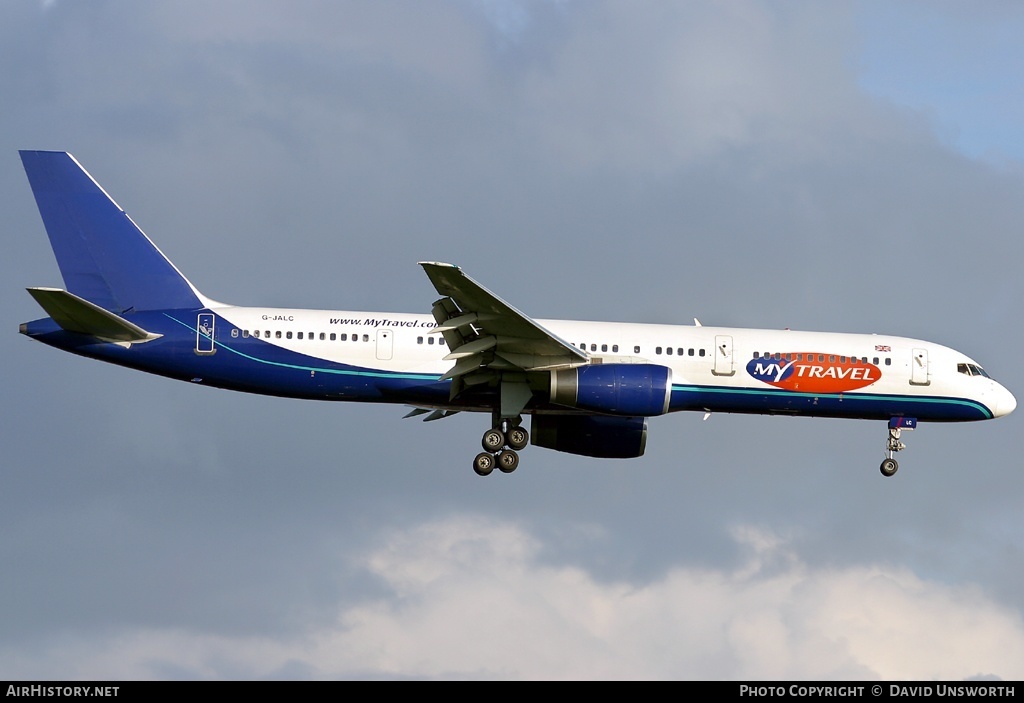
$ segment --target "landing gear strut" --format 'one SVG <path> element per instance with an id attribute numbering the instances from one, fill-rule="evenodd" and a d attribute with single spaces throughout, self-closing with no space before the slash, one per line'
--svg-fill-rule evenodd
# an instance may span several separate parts
<path id="1" fill-rule="evenodd" d="M 520 461 L 518 451 L 528 446 L 529 436 L 527 430 L 520 425 L 521 417 L 511 419 L 505 418 L 484 433 L 481 442 L 484 451 L 476 456 L 473 463 L 474 471 L 481 476 L 488 476 L 496 466 L 502 473 L 512 473 L 518 466 Z"/>
<path id="2" fill-rule="evenodd" d="M 883 476 L 890 477 L 894 475 L 898 469 L 898 462 L 893 458 L 893 454 L 906 448 L 906 444 L 900 440 L 902 430 L 913 430 L 916 426 L 917 422 L 915 418 L 896 417 L 889 420 L 889 434 L 886 446 L 886 457 L 882 462 L 880 466 L 880 471 Z"/>

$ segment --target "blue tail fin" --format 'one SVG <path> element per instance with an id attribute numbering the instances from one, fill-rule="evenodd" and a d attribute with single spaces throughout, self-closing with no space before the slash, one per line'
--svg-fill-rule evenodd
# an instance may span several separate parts
<path id="1" fill-rule="evenodd" d="M 120 313 L 130 310 L 149 310 L 179 308 L 191 309 L 204 307 L 201 295 L 68 152 L 21 151 L 20 155 L 49 238 L 68 291 L 104 309 Z"/>

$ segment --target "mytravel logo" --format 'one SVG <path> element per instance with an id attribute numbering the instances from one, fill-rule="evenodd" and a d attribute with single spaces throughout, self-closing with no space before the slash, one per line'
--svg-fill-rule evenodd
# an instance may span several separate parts
<path id="1" fill-rule="evenodd" d="M 805 352 L 801 353 L 781 353 L 750 360 L 746 366 L 747 374 L 758 380 L 781 389 L 810 393 L 839 393 L 863 388 L 881 379 L 882 373 L 878 366 L 854 357 Z"/>

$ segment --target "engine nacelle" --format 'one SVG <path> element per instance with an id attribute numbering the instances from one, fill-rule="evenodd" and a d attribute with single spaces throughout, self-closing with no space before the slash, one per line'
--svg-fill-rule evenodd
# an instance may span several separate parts
<path id="1" fill-rule="evenodd" d="M 533 415 L 531 423 L 531 443 L 538 446 L 563 452 L 598 458 L 634 458 L 644 455 L 647 436 L 647 423 L 644 417 L 623 417 L 568 415 Z"/>
<path id="2" fill-rule="evenodd" d="M 592 364 L 571 369 L 554 371 L 550 373 L 550 401 L 556 404 L 606 414 L 635 417 L 644 417 L 660 415 L 668 411 L 671 394 L 671 370 L 665 366 L 650 364 Z"/>

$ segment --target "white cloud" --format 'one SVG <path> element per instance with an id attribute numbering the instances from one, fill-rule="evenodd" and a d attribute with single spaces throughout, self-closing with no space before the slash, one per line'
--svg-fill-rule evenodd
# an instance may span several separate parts
<path id="1" fill-rule="evenodd" d="M 750 145 L 785 145 L 776 158 L 820 158 L 834 151 L 836 134 L 859 133 L 869 128 L 868 104 L 851 90 L 850 71 L 843 62 L 853 42 L 852 24 L 845 20 L 847 9 L 829 6 L 798 13 L 759 3 L 738 2 L 721 4 L 672 4 L 649 6 L 642 13 L 623 3 L 591 4 L 586 12 L 578 8 L 571 34 L 554 60 L 530 77 L 528 123 L 541 125 L 540 138 L 572 165 L 587 168 L 609 165 L 657 172 L 670 171 Z"/>
<path id="2" fill-rule="evenodd" d="M 360 568 L 383 584 L 387 594 L 339 612 L 335 621 L 292 639 L 235 637 L 175 630 L 122 632 L 118 635 L 54 640 L 34 654 L 3 652 L 0 676 L 21 679 L 55 675 L 68 678 L 343 678 L 410 677 L 457 679 L 925 679 L 954 680 L 987 674 L 1014 680 L 1024 675 L 1024 627 L 1019 614 L 1000 606 L 975 587 L 929 582 L 902 568 L 874 565 L 813 569 L 795 554 L 791 541 L 750 526 L 733 531 L 748 555 L 733 570 L 678 567 L 650 584 L 602 583 L 581 568 L 540 562 L 541 541 L 513 523 L 464 516 L 387 534 L 373 550 L 358 559 Z"/>

